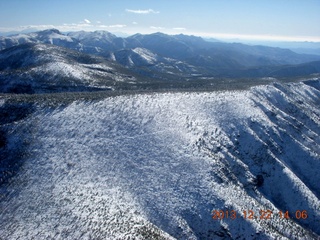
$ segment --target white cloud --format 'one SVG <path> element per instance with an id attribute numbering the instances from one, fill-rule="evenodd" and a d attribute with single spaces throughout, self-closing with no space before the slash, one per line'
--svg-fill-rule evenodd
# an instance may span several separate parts
<path id="1" fill-rule="evenodd" d="M 43 30 L 48 29 L 57 28 L 56 26 L 52 25 L 29 25 L 25 26 L 21 26 L 16 30 L 21 31 L 31 29 Z"/>
<path id="2" fill-rule="evenodd" d="M 139 23 L 136 22 L 132 22 L 133 25 L 137 25 Z"/>
<path id="3" fill-rule="evenodd" d="M 107 25 L 100 25 L 96 26 L 100 29 L 103 28 L 109 28 L 109 26 Z"/>
<path id="4" fill-rule="evenodd" d="M 320 37 L 314 36 L 290 36 L 270 35 L 254 35 L 238 34 L 222 33 L 202 32 L 188 32 L 189 35 L 193 35 L 197 36 L 206 37 L 217 38 L 223 40 L 228 40 L 232 39 L 233 41 L 237 39 L 246 40 L 251 40 L 276 41 L 292 41 L 301 42 L 305 41 L 314 42 L 320 42 Z"/>
<path id="5" fill-rule="evenodd" d="M 97 24 L 101 24 L 101 21 L 96 21 Z"/>
<path id="6" fill-rule="evenodd" d="M 112 28 L 122 28 L 126 27 L 126 25 L 120 24 L 116 24 L 114 25 L 110 25 L 107 27 Z"/>
<path id="7" fill-rule="evenodd" d="M 92 23 L 91 22 L 90 20 L 86 19 L 84 19 L 84 22 L 88 24 Z"/>
<path id="8" fill-rule="evenodd" d="M 138 14 L 158 14 L 161 12 L 157 11 L 156 11 L 152 9 L 142 10 L 138 10 L 126 9 L 126 12 Z"/>
<path id="9" fill-rule="evenodd" d="M 13 31 L 25 31 L 27 30 L 38 31 L 55 28 L 55 29 L 59 29 L 61 31 L 79 31 L 83 30 L 86 31 L 105 30 L 110 31 L 114 30 L 118 28 L 124 28 L 128 26 L 124 24 L 105 25 L 101 24 L 90 24 L 82 21 L 78 23 L 64 23 L 61 25 L 30 25 L 22 26 L 14 28 L 1 28 L 0 26 L 0 31 L 6 32 Z"/>
<path id="10" fill-rule="evenodd" d="M 162 27 L 150 26 L 151 29 L 160 30 L 165 29 Z"/>
<path id="11" fill-rule="evenodd" d="M 61 26 L 56 26 L 56 28 L 64 30 L 69 30 L 67 29 L 76 30 L 83 30 L 88 29 L 92 27 L 93 27 L 93 25 L 86 23 L 72 23 L 70 24 L 64 24 Z"/>
<path id="12" fill-rule="evenodd" d="M 175 30 L 179 30 L 183 31 L 187 29 L 186 28 L 178 27 L 172 29 Z"/>

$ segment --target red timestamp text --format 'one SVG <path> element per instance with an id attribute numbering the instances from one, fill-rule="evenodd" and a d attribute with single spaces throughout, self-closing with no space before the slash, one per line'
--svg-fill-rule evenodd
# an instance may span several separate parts
<path id="1" fill-rule="evenodd" d="M 242 212 L 238 212 L 234 210 L 213 210 L 212 213 L 212 218 L 215 220 L 229 219 L 233 220 L 241 218 L 248 219 L 257 219 L 266 220 L 277 217 L 281 219 L 291 219 L 289 218 L 298 219 L 306 219 L 308 218 L 308 214 L 306 210 L 296 210 L 295 212 L 289 213 L 289 211 L 279 211 L 275 212 L 268 209 L 264 210 L 255 211 L 251 210 L 243 210 Z"/>

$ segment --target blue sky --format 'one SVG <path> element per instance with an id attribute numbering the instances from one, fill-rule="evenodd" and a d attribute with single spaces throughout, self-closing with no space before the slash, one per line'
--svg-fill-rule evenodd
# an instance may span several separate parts
<path id="1" fill-rule="evenodd" d="M 84 30 L 88 31 L 105 30 L 112 32 L 121 32 L 130 34 L 139 33 L 165 32 L 171 34 L 176 34 L 180 33 L 219 38 L 236 38 L 264 40 L 279 40 L 320 41 L 320 0 L 182 0 L 115 0 L 111 1 L 103 0 L 0 0 L 0 32 L 34 29 L 40 30 L 54 27 L 62 31 L 73 31 Z"/>

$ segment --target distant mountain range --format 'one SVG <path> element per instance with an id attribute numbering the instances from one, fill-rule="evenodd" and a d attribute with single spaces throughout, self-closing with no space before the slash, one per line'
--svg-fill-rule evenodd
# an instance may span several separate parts
<path id="1" fill-rule="evenodd" d="M 299 54 L 287 49 L 261 46 L 253 46 L 237 43 L 209 42 L 199 37 L 182 35 L 170 35 L 159 33 L 144 35 L 138 34 L 125 38 L 121 38 L 105 31 L 86 32 L 82 31 L 64 34 L 54 28 L 44 31 L 0 37 L 0 88 L 1 92 L 19 92 L 76 91 L 95 89 L 129 88 L 136 85 L 134 80 L 143 81 L 159 81 L 163 84 L 177 80 L 184 81 L 195 81 L 201 79 L 228 78 L 301 77 L 320 73 L 320 56 L 315 55 Z"/>

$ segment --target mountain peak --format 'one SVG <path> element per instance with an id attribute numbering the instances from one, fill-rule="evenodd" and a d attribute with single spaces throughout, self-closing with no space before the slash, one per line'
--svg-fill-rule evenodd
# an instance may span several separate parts
<path id="1" fill-rule="evenodd" d="M 186 40 L 191 41 L 189 40 L 196 41 L 201 41 L 201 42 L 205 41 L 202 37 L 191 35 L 179 34 L 174 36 L 180 40 Z"/>
<path id="2" fill-rule="evenodd" d="M 40 34 L 50 34 L 54 33 L 57 34 L 62 35 L 62 34 L 58 29 L 52 28 L 53 29 L 48 29 L 41 31 L 37 32 Z"/>
<path id="3" fill-rule="evenodd" d="M 95 31 L 94 32 L 94 33 L 102 35 L 106 35 L 115 36 L 115 35 L 107 31 L 103 30 L 97 30 Z"/>
<path id="4" fill-rule="evenodd" d="M 101 30 L 96 30 L 98 31 L 90 32 L 83 31 L 75 32 L 71 32 L 67 35 L 79 40 L 88 42 L 96 41 L 100 41 L 104 42 L 105 40 L 110 41 L 111 41 L 116 38 L 117 38 L 117 36 L 107 31 Z"/>

